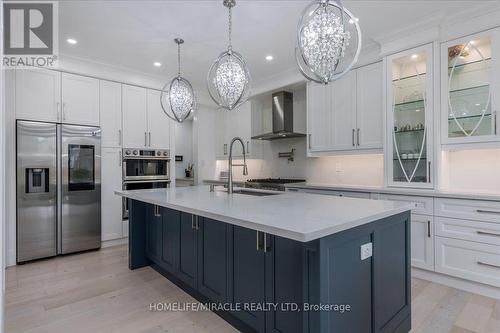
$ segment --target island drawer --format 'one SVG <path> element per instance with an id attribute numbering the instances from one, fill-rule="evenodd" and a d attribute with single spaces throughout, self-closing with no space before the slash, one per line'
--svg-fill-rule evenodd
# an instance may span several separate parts
<path id="1" fill-rule="evenodd" d="M 462 199 L 436 198 L 435 201 L 435 215 L 437 216 L 482 221 L 489 222 L 500 223 L 500 202 Z"/>
<path id="2" fill-rule="evenodd" d="M 402 195 L 398 195 L 380 194 L 379 199 L 382 200 L 386 200 L 404 202 L 410 203 L 413 207 L 411 211 L 414 214 L 433 215 L 433 197 L 406 196 Z"/>
<path id="3" fill-rule="evenodd" d="M 437 217 L 435 219 L 435 235 L 440 236 L 471 241 L 495 245 L 500 246 L 500 224 L 451 218 Z"/>
<path id="4" fill-rule="evenodd" d="M 441 237 L 435 237 L 436 241 L 436 255 L 435 266 L 437 272 L 446 274 L 482 283 L 500 287 L 500 246 L 493 245 Z"/>

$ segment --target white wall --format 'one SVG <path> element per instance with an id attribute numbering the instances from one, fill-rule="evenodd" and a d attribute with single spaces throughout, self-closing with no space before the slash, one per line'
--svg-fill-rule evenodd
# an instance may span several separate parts
<path id="1" fill-rule="evenodd" d="M 183 155 L 183 162 L 175 162 L 175 158 L 173 161 L 175 164 L 175 172 L 176 178 L 185 178 L 185 170 L 189 164 L 193 164 L 193 119 L 180 123 L 175 123 L 175 143 L 176 155 Z"/>
<path id="2" fill-rule="evenodd" d="M 5 286 L 5 239 L 6 206 L 5 197 L 5 171 L 6 169 L 3 164 L 0 170 L 0 266 L 1 270 L 0 275 L 0 332 L 4 332 L 4 308 Z M 2 64 L 0 64 L 0 144 L 0 161 L 5 161 L 5 151 L 6 133 L 5 128 L 6 124 L 5 119 L 5 73 Z M 3 24 L 0 24 L 0 50 L 0 54 L 3 54 Z M 3 18 L 3 6 L 0 6 L 0 17 Z"/>
<path id="3" fill-rule="evenodd" d="M 238 180 L 244 179 L 276 177 L 305 179 L 309 182 L 314 183 L 352 185 L 383 186 L 384 180 L 383 154 L 346 155 L 312 158 L 306 157 L 306 144 L 305 137 L 262 142 L 263 155 L 262 159 L 251 159 L 247 161 L 249 174 L 244 178 L 240 169 L 234 168 L 234 178 Z M 218 160 L 212 177 L 204 179 L 218 179 L 220 171 L 227 171 L 228 164 L 227 160 Z M 290 151 L 293 147 L 295 151 L 295 157 L 293 162 L 289 162 L 286 158 L 279 158 L 277 153 Z"/>
<path id="4" fill-rule="evenodd" d="M 442 169 L 441 173 L 442 181 L 442 188 L 447 190 L 466 191 L 493 192 L 500 193 L 500 149 L 486 149 L 482 150 L 470 150 L 442 152 Z"/>

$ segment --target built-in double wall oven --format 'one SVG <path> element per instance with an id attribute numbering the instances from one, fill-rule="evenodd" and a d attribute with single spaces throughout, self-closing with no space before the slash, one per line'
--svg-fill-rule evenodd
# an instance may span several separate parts
<path id="1" fill-rule="evenodd" d="M 145 149 L 123 148 L 123 171 L 122 169 L 123 188 L 125 190 L 152 189 L 157 188 L 168 188 L 170 183 L 170 151 L 167 149 Z M 124 197 L 123 202 L 122 216 L 124 220 L 128 219 L 128 202 Z"/>

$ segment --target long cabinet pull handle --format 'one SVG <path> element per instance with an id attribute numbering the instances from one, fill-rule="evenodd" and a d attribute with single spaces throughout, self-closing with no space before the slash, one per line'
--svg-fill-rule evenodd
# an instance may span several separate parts
<path id="1" fill-rule="evenodd" d="M 500 265 L 493 264 L 480 261 L 477 261 L 478 266 L 479 265 L 491 267 L 495 268 L 499 268 L 500 270 Z"/>
<path id="2" fill-rule="evenodd" d="M 196 214 L 195 219 L 195 230 L 197 230 L 198 232 L 199 228 L 199 218 Z"/>
<path id="3" fill-rule="evenodd" d="M 358 127 L 357 132 L 357 146 L 360 146 L 360 130 Z"/>
<path id="4" fill-rule="evenodd" d="M 62 116 L 63 120 L 66 120 L 66 103 L 63 103 L 62 106 Z"/>
<path id="5" fill-rule="evenodd" d="M 123 145 L 122 144 L 122 132 L 120 128 L 118 131 L 118 138 L 119 146 Z"/>
<path id="6" fill-rule="evenodd" d="M 484 235 L 493 236 L 500 237 L 500 233 L 495 233 L 491 232 L 479 231 L 479 230 L 475 232 L 480 235 Z"/>
<path id="7" fill-rule="evenodd" d="M 161 215 L 160 209 L 159 206 L 155 205 L 154 208 L 154 213 L 155 217 L 160 217 Z"/>
<path id="8" fill-rule="evenodd" d="M 122 153 L 123 152 L 119 151 L 119 166 L 122 166 Z"/>
<path id="9" fill-rule="evenodd" d="M 432 171 L 431 165 L 432 165 L 430 160 L 428 163 L 428 183 L 429 183 L 433 182 L 431 180 L 431 169 Z"/>
<path id="10" fill-rule="evenodd" d="M 149 146 L 151 146 L 151 132 L 149 132 Z"/>
<path id="11" fill-rule="evenodd" d="M 57 120 L 60 120 L 60 102 L 57 102 L 56 105 L 56 114 Z"/>
<path id="12" fill-rule="evenodd" d="M 495 110 L 493 114 L 494 114 L 493 121 L 494 130 L 494 134 L 497 135 L 497 111 Z"/>
<path id="13" fill-rule="evenodd" d="M 428 238 L 431 238 L 431 223 L 429 219 L 427 222 L 427 234 Z"/>
<path id="14" fill-rule="evenodd" d="M 144 132 L 144 137 L 145 141 L 144 146 L 147 146 L 147 132 Z"/>
<path id="15" fill-rule="evenodd" d="M 260 251 L 260 242 L 259 231 L 256 231 L 256 250 L 259 251 Z"/>
<path id="16" fill-rule="evenodd" d="M 352 129 L 352 146 L 355 146 L 355 129 Z"/>
<path id="17" fill-rule="evenodd" d="M 250 152 L 249 145 L 249 141 L 247 141 L 246 144 L 247 149 L 246 150 L 247 156 Z"/>
<path id="18" fill-rule="evenodd" d="M 191 215 L 191 226 L 194 231 L 195 229 L 195 224 L 194 215 Z"/>
<path id="19" fill-rule="evenodd" d="M 477 209 L 476 211 L 477 213 L 488 214 L 500 214 L 500 211 L 487 210 Z"/>
<path id="20" fill-rule="evenodd" d="M 309 134 L 308 146 L 311 151 L 312 143 L 312 134 Z"/>

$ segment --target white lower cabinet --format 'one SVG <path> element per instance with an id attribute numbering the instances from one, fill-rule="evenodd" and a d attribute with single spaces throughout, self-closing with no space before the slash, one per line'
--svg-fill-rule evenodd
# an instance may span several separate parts
<path id="1" fill-rule="evenodd" d="M 434 270 L 434 256 L 433 217 L 424 215 L 412 214 L 411 219 L 411 263 L 413 267 L 429 270 Z"/>
<path id="2" fill-rule="evenodd" d="M 123 234 L 122 217 L 122 200 L 120 196 L 115 195 L 114 191 L 122 189 L 122 162 L 121 149 L 117 148 L 102 148 L 101 165 L 101 176 L 102 181 L 101 188 L 101 227 L 102 239 L 103 241 L 121 238 L 125 236 Z"/>
<path id="3" fill-rule="evenodd" d="M 436 272 L 452 275 L 461 278 L 499 287 L 500 287 L 500 246 L 468 241 L 461 239 L 457 239 L 442 237 L 436 237 Z"/>

